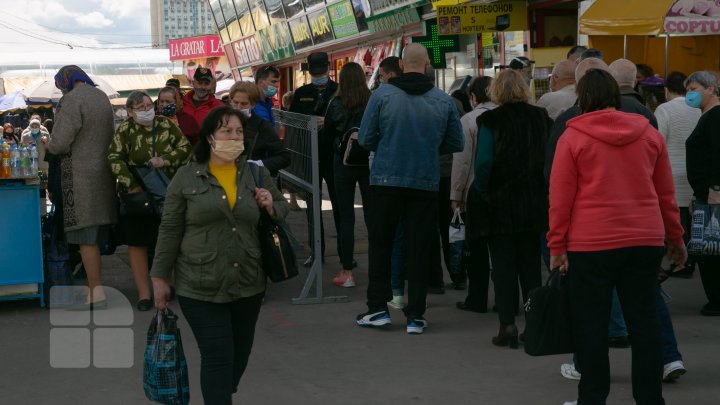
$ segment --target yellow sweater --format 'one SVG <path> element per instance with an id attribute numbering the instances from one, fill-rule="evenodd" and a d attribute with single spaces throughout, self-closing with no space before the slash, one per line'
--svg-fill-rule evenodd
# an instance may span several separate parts
<path id="1" fill-rule="evenodd" d="M 237 174 L 237 168 L 234 164 L 228 165 L 216 165 L 209 161 L 208 167 L 210 172 L 218 181 L 223 188 L 227 196 L 227 199 L 231 210 L 233 210 L 237 196 L 237 184 L 236 180 Z"/>

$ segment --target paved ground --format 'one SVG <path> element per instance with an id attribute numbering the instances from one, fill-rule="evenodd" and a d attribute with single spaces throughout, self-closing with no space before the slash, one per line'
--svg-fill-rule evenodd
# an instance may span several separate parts
<path id="1" fill-rule="evenodd" d="M 330 285 L 329 279 L 339 268 L 337 257 L 328 257 L 325 265 L 326 295 L 348 294 L 350 303 L 301 306 L 293 306 L 289 300 L 299 294 L 304 277 L 270 287 L 258 324 L 254 350 L 246 373 L 234 400 L 234 404 L 349 404 L 468 404 L 509 405 L 513 404 L 554 405 L 575 398 L 576 383 L 559 376 L 560 364 L 569 360 L 569 356 L 529 357 L 521 350 L 494 347 L 489 340 L 497 331 L 497 314 L 477 314 L 458 311 L 453 304 L 464 298 L 464 292 L 456 291 L 430 296 L 427 316 L 430 326 L 423 336 L 410 336 L 405 333 L 401 313 L 393 310 L 395 325 L 386 331 L 360 329 L 354 325 L 354 316 L 364 310 L 364 295 L 367 278 L 366 234 L 362 225 L 358 223 L 357 288 L 343 289 Z M 128 369 L 54 369 L 49 366 L 49 310 L 38 308 L 37 301 L 0 302 L 0 404 L 147 404 L 142 389 L 142 357 L 145 335 L 152 313 L 134 311 L 134 366 Z M 671 279 L 665 283 L 666 291 L 674 298 L 670 306 L 680 346 L 689 372 L 677 382 L 663 385 L 667 404 L 715 405 L 720 403 L 720 385 L 718 381 L 720 358 L 720 319 L 700 316 L 698 312 L 705 300 L 698 275 L 689 280 Z M 630 349 L 612 349 L 612 390 L 608 404 L 632 404 L 630 377 Z M 121 249 L 117 254 L 103 258 L 105 284 L 120 289 L 133 303 L 136 298 L 129 269 Z M 180 325 L 190 369 L 191 403 L 202 404 L 199 382 L 199 353 L 190 329 L 181 317 Z M 291 221 L 294 227 L 302 225 L 304 214 L 293 211 Z M 180 315 L 177 303 L 171 306 Z M 327 252 L 335 252 L 329 242 Z M 327 223 L 331 223 L 330 214 L 326 212 Z"/>

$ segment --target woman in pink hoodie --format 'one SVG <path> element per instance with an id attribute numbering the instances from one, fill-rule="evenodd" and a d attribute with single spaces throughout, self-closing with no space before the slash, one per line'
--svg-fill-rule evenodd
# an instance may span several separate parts
<path id="1" fill-rule="evenodd" d="M 610 389 L 607 328 L 610 315 L 612 288 L 617 288 L 628 328 L 633 354 L 633 396 L 638 404 L 664 404 L 661 387 L 663 366 L 660 329 L 656 306 L 657 276 L 665 245 L 677 266 L 682 266 L 687 258 L 667 150 L 661 134 L 642 116 L 619 111 L 621 98 L 617 82 L 605 71 L 594 69 L 587 72 L 577 86 L 578 102 L 584 114 L 569 121 L 566 131 L 559 141 L 550 182 L 550 199 L 548 244 L 551 250 L 551 266 L 567 274 L 576 353 L 583 366 L 582 377 L 578 387 L 579 402 L 583 404 L 604 404 Z"/>

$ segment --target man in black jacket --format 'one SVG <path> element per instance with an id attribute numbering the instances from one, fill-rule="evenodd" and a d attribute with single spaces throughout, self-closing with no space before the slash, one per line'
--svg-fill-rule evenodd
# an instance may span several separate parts
<path id="1" fill-rule="evenodd" d="M 331 80 L 328 75 L 329 62 L 327 53 L 321 52 L 314 52 L 307 57 L 309 71 L 311 76 L 311 83 L 299 87 L 294 94 L 290 112 L 318 116 L 319 165 L 320 179 L 325 180 L 332 207 L 333 217 L 337 236 L 339 234 L 339 225 L 340 219 L 336 207 L 336 196 L 333 172 L 333 158 L 332 139 L 325 139 L 322 127 L 328 104 L 337 91 L 338 84 Z M 325 252 L 324 227 L 321 217 L 321 231 L 322 253 L 324 257 Z M 308 217 L 312 211 L 311 201 L 308 201 Z M 312 262 L 312 255 L 304 264 L 308 267 Z M 340 244 L 337 242 L 338 256 L 340 256 Z M 309 240 L 313 240 L 311 234 Z"/>

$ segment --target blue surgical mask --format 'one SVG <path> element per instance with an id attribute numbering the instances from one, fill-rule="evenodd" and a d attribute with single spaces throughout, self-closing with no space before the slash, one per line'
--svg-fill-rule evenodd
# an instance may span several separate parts
<path id="1" fill-rule="evenodd" d="M 268 85 L 264 92 L 263 92 L 265 97 L 273 97 L 277 94 L 278 88 L 271 85 Z"/>
<path id="2" fill-rule="evenodd" d="M 322 76 L 320 77 L 311 77 L 311 81 L 313 85 L 318 86 L 326 86 L 329 80 L 328 76 Z"/>
<path id="3" fill-rule="evenodd" d="M 685 102 L 689 107 L 694 108 L 700 108 L 702 103 L 702 93 L 697 91 L 688 91 L 686 94 L 685 98 Z"/>

